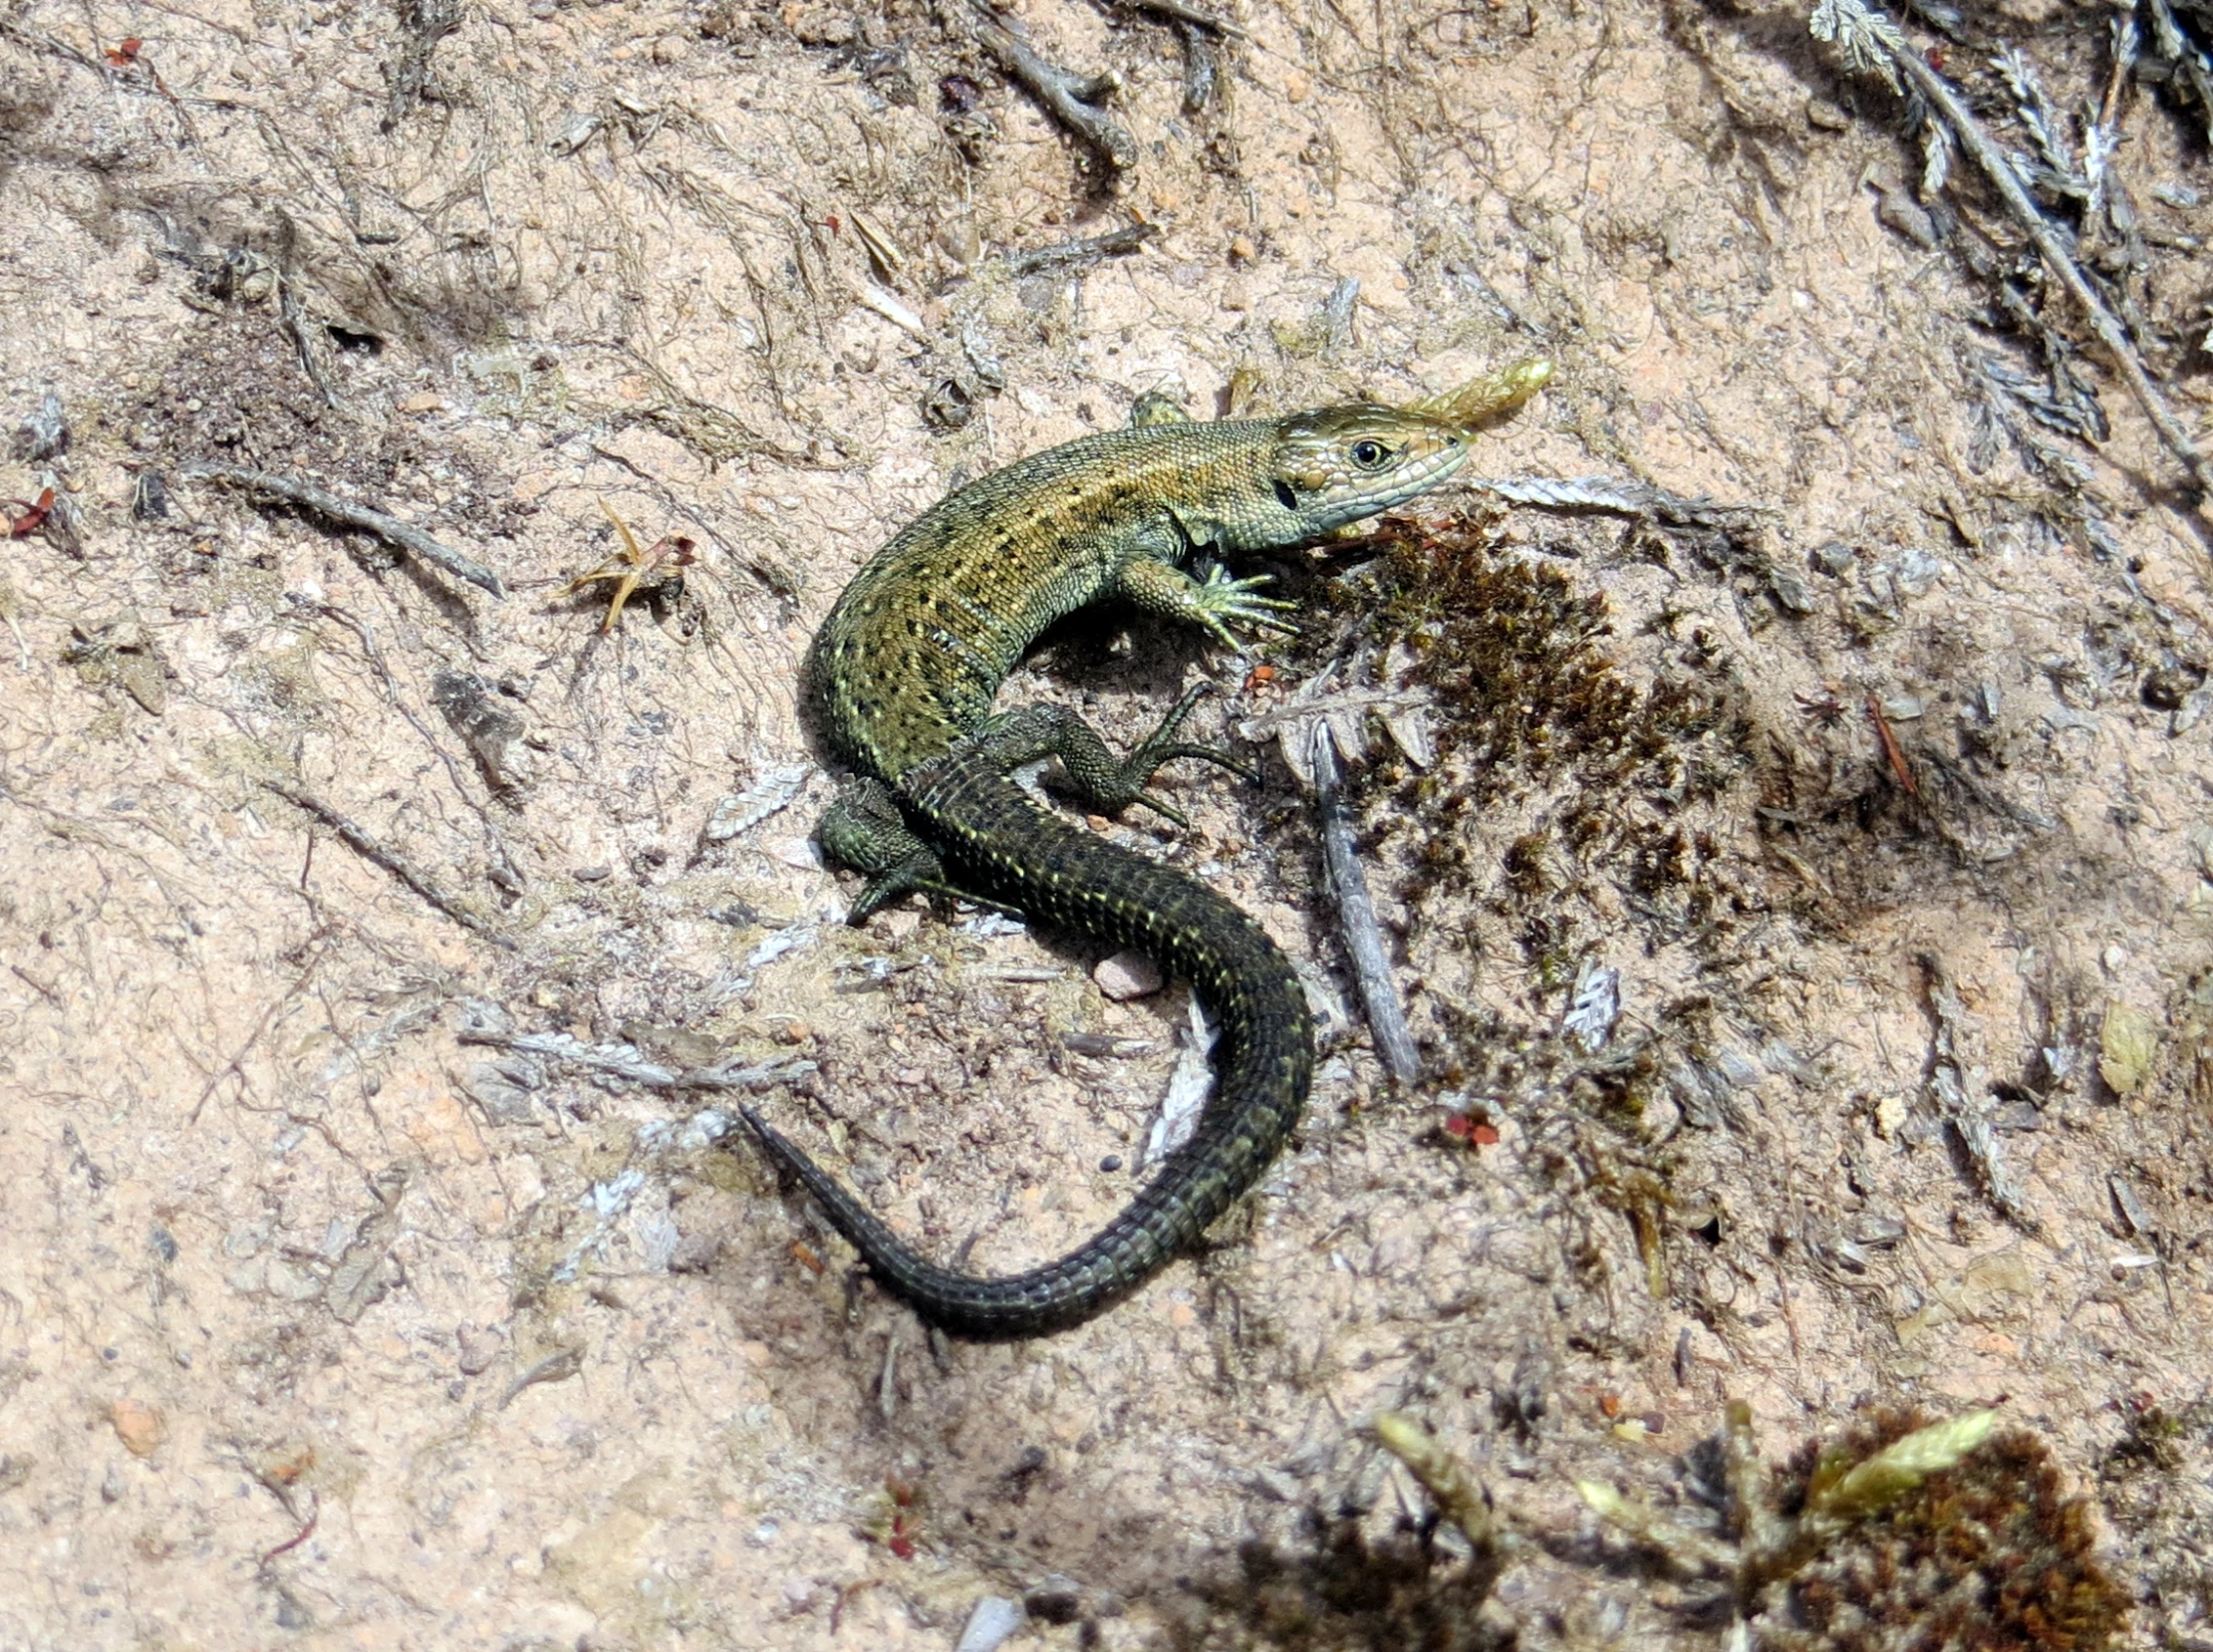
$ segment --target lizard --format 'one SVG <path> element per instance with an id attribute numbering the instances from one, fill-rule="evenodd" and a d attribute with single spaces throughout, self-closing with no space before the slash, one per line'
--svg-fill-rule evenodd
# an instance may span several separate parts
<path id="1" fill-rule="evenodd" d="M 1288 634 L 1287 603 L 1258 594 L 1267 577 L 1231 578 L 1215 557 L 1292 547 L 1371 517 L 1435 488 L 1460 470 L 1476 431 L 1521 405 L 1551 378 L 1551 363 L 1536 359 L 1405 409 L 1358 403 L 1267 418 L 1194 422 L 1164 397 L 1141 398 L 1131 424 L 1046 449 L 962 486 L 893 536 L 848 585 L 814 639 L 806 669 L 808 692 L 833 752 L 854 770 L 816 829 L 826 855 L 868 880 L 846 916 L 854 925 L 908 894 L 968 899 L 1147 955 L 1189 981 L 1218 1026 L 1216 1090 L 1192 1133 L 1108 1225 L 1065 1256 L 1016 1275 L 974 1275 L 929 1262 L 752 1107 L 741 1116 L 769 1157 L 804 1186 L 879 1282 L 938 1328 L 975 1340 L 1010 1339 L 1063 1330 L 1091 1318 L 1159 1272 L 1261 1176 L 1301 1116 L 1311 1079 L 1313 1042 L 1304 992 L 1284 953 L 1237 906 L 1187 874 L 1110 843 L 1030 800 L 1012 771 L 1056 757 L 1077 800 L 1099 815 L 1140 804 L 1184 826 L 1183 813 L 1145 789 L 1163 763 L 1193 757 L 1253 775 L 1236 755 L 1179 737 L 1205 683 L 1182 695 L 1151 734 L 1121 758 L 1072 710 L 1049 702 L 993 713 L 1001 683 L 1048 625 L 1092 603 L 1116 598 L 1150 615 L 1198 624 L 1234 649 L 1231 625 Z"/>

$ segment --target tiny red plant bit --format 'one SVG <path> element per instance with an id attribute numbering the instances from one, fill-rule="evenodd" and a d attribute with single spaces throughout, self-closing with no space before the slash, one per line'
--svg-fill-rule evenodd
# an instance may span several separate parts
<path id="1" fill-rule="evenodd" d="M 793 1240 L 791 1247 L 793 1257 L 811 1272 L 819 1275 L 825 1271 L 825 1263 L 816 1251 L 802 1241 Z"/>
<path id="2" fill-rule="evenodd" d="M 106 49 L 105 58 L 110 65 L 119 69 L 137 66 L 142 42 L 138 37 L 123 39 L 116 47 Z"/>
<path id="3" fill-rule="evenodd" d="M 1443 1128 L 1448 1135 L 1464 1142 L 1471 1141 L 1475 1129 L 1474 1122 L 1465 1114 L 1448 1114 L 1443 1123 Z"/>
<path id="4" fill-rule="evenodd" d="M 919 1498 L 919 1486 L 892 1472 L 885 1477 L 884 1490 L 892 1505 L 888 1523 L 883 1528 L 884 1545 L 901 1559 L 912 1559 L 916 1552 L 916 1536 L 920 1527 L 919 1514 L 914 1511 Z"/>
<path id="5" fill-rule="evenodd" d="M 1496 1145 L 1502 1138 L 1496 1126 L 1486 1123 L 1473 1123 L 1469 1133 L 1469 1141 L 1476 1146 Z"/>
<path id="6" fill-rule="evenodd" d="M 4 503 L 9 515 L 9 538 L 26 537 L 40 528 L 51 513 L 55 502 L 55 490 L 49 487 L 42 490 L 36 501 L 9 500 Z"/>
<path id="7" fill-rule="evenodd" d="M 1866 697 L 1866 707 L 1874 723 L 1888 763 L 1900 787 L 1910 795 L 1918 796 L 1918 787 L 1904 753 L 1875 695 L 1871 693 Z"/>

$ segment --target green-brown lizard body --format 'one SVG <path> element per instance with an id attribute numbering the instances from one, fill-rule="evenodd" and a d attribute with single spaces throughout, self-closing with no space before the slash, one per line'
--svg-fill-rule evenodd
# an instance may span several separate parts
<path id="1" fill-rule="evenodd" d="M 1080 798 L 1106 813 L 1138 801 L 1175 816 L 1141 791 L 1156 766 L 1176 756 L 1227 757 L 1174 738 L 1192 693 L 1128 759 L 1118 759 L 1072 712 L 1048 704 L 992 716 L 995 691 L 1035 638 L 1060 617 L 1110 596 L 1229 635 L 1225 622 L 1282 626 L 1249 581 L 1193 577 L 1182 565 L 1199 551 L 1246 552 L 1295 544 L 1413 498 L 1458 470 L 1475 420 L 1519 405 L 1550 376 L 1535 362 L 1416 411 L 1350 406 L 1272 419 L 1200 424 L 1174 416 L 1082 439 L 1026 458 L 959 490 L 896 535 L 849 585 L 815 640 L 812 685 L 831 744 L 860 774 L 825 818 L 820 837 L 835 858 L 872 876 L 852 920 L 911 890 L 972 895 L 1118 947 L 1139 947 L 1192 984 L 1219 1026 L 1217 1091 L 1190 1141 L 1167 1158 L 1123 1213 L 1067 1256 L 1015 1276 L 975 1276 L 928 1263 L 793 1145 L 748 1112 L 762 1143 L 803 1182 L 881 1281 L 930 1321 L 962 1335 L 1004 1338 L 1061 1329 L 1090 1317 L 1154 1274 L 1257 1179 L 1297 1122 L 1310 1080 L 1313 1047 L 1303 993 L 1283 954 L 1241 910 L 1188 876 L 1109 843 L 1038 806 L 1007 775 L 1027 762 L 1058 756 Z"/>

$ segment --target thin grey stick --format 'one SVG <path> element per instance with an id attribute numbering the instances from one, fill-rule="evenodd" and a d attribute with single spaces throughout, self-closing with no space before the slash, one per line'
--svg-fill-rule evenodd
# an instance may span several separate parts
<path id="1" fill-rule="evenodd" d="M 977 1 L 976 40 L 1062 124 L 1090 144 L 1113 169 L 1125 170 L 1135 166 L 1138 157 L 1136 144 L 1128 132 L 1092 102 L 1114 87 L 1111 77 L 1081 78 L 1043 59 L 1016 24 Z"/>
<path id="2" fill-rule="evenodd" d="M 1987 1074 L 1971 1066 L 1966 1008 L 1935 955 L 1923 954 L 1918 960 L 1925 974 L 1935 1028 L 1928 1089 L 1940 1115 L 1959 1138 L 1975 1180 L 1994 1208 L 2009 1222 L 2031 1236 L 2041 1236 L 2043 1227 L 2028 1209 L 2021 1188 L 2005 1162 L 1994 1133 L 1982 1109 L 1979 1097 L 1987 1088 Z"/>
<path id="3" fill-rule="evenodd" d="M 757 1091 L 816 1070 L 814 1062 L 801 1060 L 775 1061 L 744 1067 L 673 1068 L 648 1060 L 635 1046 L 618 1043 L 589 1044 L 567 1033 L 513 1033 L 490 1025 L 465 1022 L 455 1032 L 459 1042 L 497 1047 L 566 1062 L 610 1074 L 650 1088 Z"/>
<path id="4" fill-rule="evenodd" d="M 181 478 L 208 480 L 240 488 L 246 492 L 292 504 L 341 526 L 366 532 L 501 599 L 507 594 L 501 581 L 489 569 L 449 548 L 418 527 L 371 507 L 355 503 L 312 483 L 270 472 L 215 465 L 192 465 L 177 472 Z"/>
<path id="5" fill-rule="evenodd" d="M 2103 344 L 2169 450 L 2185 464 L 2200 489 L 2213 496 L 2213 469 L 2141 364 L 2124 328 L 2098 295 L 2011 167 L 2002 149 L 1991 139 L 1945 80 L 1905 40 L 1881 37 L 1885 51 L 1915 88 L 1936 108 L 1994 186 L 2016 221 L 2032 238 L 2044 260 L 2084 311 L 2094 334 Z"/>
<path id="6" fill-rule="evenodd" d="M 1245 33 L 1234 24 L 1184 0 L 1120 0 L 1120 3 L 1137 10 L 1149 12 L 1203 28 L 1225 38 L 1245 39 Z"/>
<path id="7" fill-rule="evenodd" d="M 1341 929 L 1379 1056 L 1395 1081 L 1405 1085 L 1420 1077 L 1421 1064 L 1386 955 L 1368 884 L 1357 853 L 1351 816 L 1342 799 L 1337 749 L 1327 718 L 1316 718 L 1311 737 L 1311 754 L 1325 862 L 1338 909 Z"/>
<path id="8" fill-rule="evenodd" d="M 1766 507 L 1722 504 L 1704 496 L 1678 496 L 1638 480 L 1594 476 L 1569 478 L 1538 477 L 1463 478 L 1459 485 L 1517 503 L 1563 509 L 1590 509 L 1653 517 L 1673 525 L 1710 527 L 1724 525 L 1734 519 L 1767 512 Z"/>
<path id="9" fill-rule="evenodd" d="M 358 854 L 389 873 L 454 923 L 501 946 L 511 948 L 513 942 L 496 931 L 484 918 L 467 908 L 394 850 L 322 799 L 287 780 L 263 778 L 259 783 L 327 825 Z"/>
<path id="10" fill-rule="evenodd" d="M 1098 236 L 1008 255 L 1005 262 L 1008 273 L 1016 277 L 1061 270 L 1136 251 L 1158 232 L 1158 226 L 1148 221 L 1127 225 Z"/>

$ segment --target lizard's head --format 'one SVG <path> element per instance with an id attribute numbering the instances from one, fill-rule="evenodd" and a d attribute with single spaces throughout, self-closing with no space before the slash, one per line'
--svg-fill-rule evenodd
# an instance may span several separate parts
<path id="1" fill-rule="evenodd" d="M 1465 461 L 1475 430 L 1521 406 L 1550 379 L 1551 363 L 1532 360 L 1453 393 L 1401 409 L 1375 405 L 1342 406 L 1298 414 L 1284 420 L 1270 478 L 1277 502 L 1295 515 L 1307 535 L 1320 534 L 1379 513 L 1422 494 L 1451 477 Z"/>

